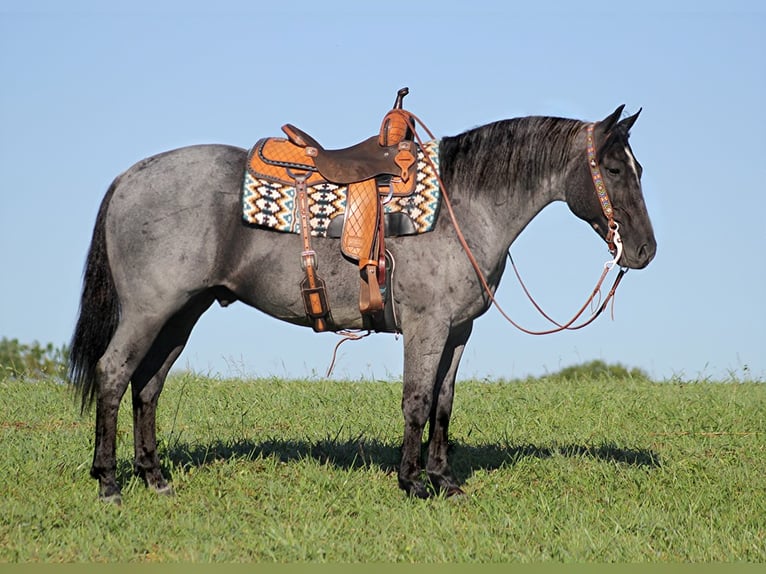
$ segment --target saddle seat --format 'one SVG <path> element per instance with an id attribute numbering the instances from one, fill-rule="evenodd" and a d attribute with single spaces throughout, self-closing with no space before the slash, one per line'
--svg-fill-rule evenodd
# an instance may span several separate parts
<path id="1" fill-rule="evenodd" d="M 347 148 L 331 150 L 326 150 L 310 135 L 291 124 L 285 124 L 282 129 L 291 143 L 305 149 L 305 154 L 313 159 L 316 169 L 326 180 L 338 184 L 350 184 L 383 175 L 399 176 L 404 181 L 408 180 L 415 162 L 412 141 L 403 141 L 394 145 L 380 146 L 380 136 L 373 136 Z"/>

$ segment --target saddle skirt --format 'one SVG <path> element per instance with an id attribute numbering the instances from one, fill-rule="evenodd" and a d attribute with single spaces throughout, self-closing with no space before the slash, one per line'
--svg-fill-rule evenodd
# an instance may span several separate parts
<path id="1" fill-rule="evenodd" d="M 243 220 L 248 224 L 288 233 L 301 233 L 295 182 L 291 174 L 306 175 L 309 215 L 310 234 L 315 237 L 339 237 L 346 209 L 347 185 L 339 185 L 323 178 L 303 149 L 284 138 L 276 137 L 260 139 L 249 152 L 242 190 Z M 441 201 L 441 192 L 433 165 L 438 169 L 439 141 L 430 141 L 417 149 L 417 160 L 411 175 L 406 182 L 397 177 L 380 178 L 378 188 L 383 204 L 387 236 L 426 233 L 434 228 Z"/>

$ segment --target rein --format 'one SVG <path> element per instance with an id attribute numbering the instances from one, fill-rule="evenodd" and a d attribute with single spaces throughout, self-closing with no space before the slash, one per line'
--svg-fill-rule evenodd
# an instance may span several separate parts
<path id="1" fill-rule="evenodd" d="M 605 298 L 590 317 L 575 325 L 587 308 L 600 298 L 602 285 L 611 269 L 618 265 L 622 255 L 623 247 L 619 231 L 619 225 L 614 219 L 614 212 L 598 162 L 594 136 L 595 122 L 586 125 L 586 152 L 591 178 L 603 212 L 608 221 L 608 230 L 605 240 L 613 259 L 605 263 L 600 278 L 586 301 L 573 317 L 565 323 L 559 323 L 547 315 L 531 295 L 523 281 L 509 251 L 508 256 L 516 276 L 525 294 L 539 313 L 556 327 L 546 330 L 536 331 L 525 328 L 513 320 L 503 309 L 494 296 L 460 228 L 445 186 L 437 167 L 429 155 L 425 158 L 430 164 L 442 191 L 442 196 L 460 244 L 467 256 L 489 300 L 497 309 L 503 318 L 520 331 L 532 335 L 543 335 L 552 334 L 567 330 L 579 330 L 595 321 L 607 307 L 610 301 L 613 305 L 616 290 L 628 269 L 621 268 Z M 402 116 L 418 144 L 423 147 L 424 143 L 416 129 L 416 124 L 420 125 L 432 140 L 436 137 L 418 116 L 411 112 L 396 108 L 389 113 Z M 350 330 L 338 333 L 344 337 L 336 344 L 326 376 L 330 376 L 333 370 L 338 349 L 343 342 L 350 340 L 358 340 L 371 334 L 371 330 L 362 335 Z"/>
<path id="2" fill-rule="evenodd" d="M 608 221 L 608 231 L 605 240 L 613 259 L 605 263 L 601 276 L 585 303 L 570 320 L 562 325 L 548 316 L 534 300 L 524 284 L 509 251 L 508 256 L 524 292 L 541 315 L 556 327 L 551 329 L 540 331 L 529 330 L 516 323 L 502 308 L 494 296 L 460 228 L 445 186 L 437 169 L 430 157 L 425 158 L 431 163 L 442 191 L 442 195 L 459 242 L 477 275 L 486 294 L 491 302 L 508 322 L 523 332 L 532 335 L 546 335 L 568 330 L 580 329 L 592 323 L 606 308 L 610 301 L 614 301 L 615 292 L 628 268 L 621 268 L 605 299 L 589 318 L 578 325 L 574 325 L 590 305 L 600 297 L 602 285 L 610 270 L 617 265 L 622 255 L 623 247 L 619 231 L 619 225 L 614 219 L 614 212 L 597 159 L 594 134 L 595 123 L 588 123 L 586 129 L 587 157 L 591 176 L 602 210 Z M 415 127 L 415 123 L 419 124 L 426 132 L 431 139 L 436 139 L 428 127 L 414 114 L 408 111 L 400 110 L 418 143 L 422 148 L 423 142 Z"/>

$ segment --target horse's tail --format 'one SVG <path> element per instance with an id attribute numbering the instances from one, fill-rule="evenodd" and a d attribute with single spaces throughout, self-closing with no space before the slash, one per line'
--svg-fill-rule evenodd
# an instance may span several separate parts
<path id="1" fill-rule="evenodd" d="M 111 185 L 100 206 L 84 270 L 84 279 L 78 319 L 71 342 L 68 370 L 69 379 L 81 400 L 81 411 L 84 412 L 92 403 L 98 392 L 96 371 L 97 363 L 103 355 L 117 328 L 120 314 L 120 307 L 106 251 L 106 217 L 107 209 L 119 179 L 118 177 Z"/>

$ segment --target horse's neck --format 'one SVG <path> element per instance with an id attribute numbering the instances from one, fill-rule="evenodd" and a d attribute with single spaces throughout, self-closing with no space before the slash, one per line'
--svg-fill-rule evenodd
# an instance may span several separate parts
<path id="1" fill-rule="evenodd" d="M 553 201 L 566 200 L 565 183 L 576 158 L 582 123 L 558 118 L 533 117 L 495 122 L 443 141 L 441 150 L 442 164 L 447 192 L 453 199 L 457 222 L 463 229 L 467 241 L 485 273 L 496 273 L 498 281 L 503 268 L 508 248 L 534 217 Z M 449 221 L 444 226 L 451 226 L 453 222 Z"/>
<path id="2" fill-rule="evenodd" d="M 456 199 L 454 208 L 455 218 L 468 243 L 484 272 L 491 274 L 497 270 L 502 270 L 506 254 L 512 243 L 531 221 L 547 206 L 556 201 L 564 201 L 565 197 L 563 186 L 564 174 L 551 174 L 538 183 L 535 189 L 531 190 L 512 186 L 517 182 L 512 182 L 506 190 L 454 190 Z M 442 223 L 446 233 L 455 234 L 451 228 L 454 224 L 446 211 L 441 217 L 445 218 Z"/>

